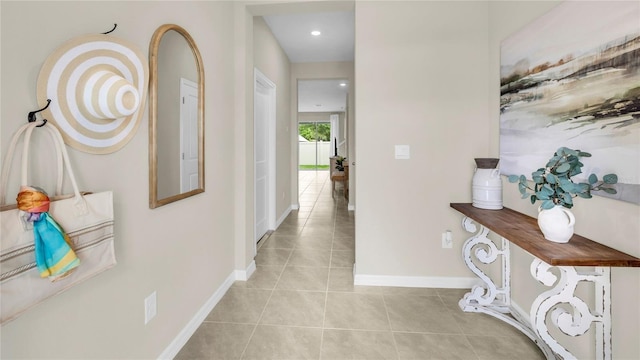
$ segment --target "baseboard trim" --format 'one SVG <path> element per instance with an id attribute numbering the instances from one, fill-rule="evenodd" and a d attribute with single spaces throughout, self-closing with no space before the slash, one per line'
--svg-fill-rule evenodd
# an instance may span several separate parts
<path id="1" fill-rule="evenodd" d="M 427 288 L 453 288 L 468 289 L 479 283 L 478 278 L 456 277 L 428 277 L 406 276 L 367 275 L 365 274 L 354 274 L 354 285 L 379 286 L 412 287 Z"/>
<path id="2" fill-rule="evenodd" d="M 512 312 L 513 317 L 517 319 L 518 321 L 523 322 L 530 328 L 533 328 L 531 322 L 530 316 L 528 312 L 523 310 L 515 301 L 511 300 L 511 306 L 513 313 Z"/>
<path id="3" fill-rule="evenodd" d="M 226 293 L 236 280 L 245 281 L 250 278 L 253 273 L 257 268 L 254 260 L 249 265 L 246 270 L 234 270 L 225 280 L 222 284 L 196 313 L 193 317 L 161 354 L 157 359 L 173 359 L 187 342 Z"/>
<path id="4" fill-rule="evenodd" d="M 299 210 L 299 204 L 292 204 L 291 206 L 291 210 Z"/>
<path id="5" fill-rule="evenodd" d="M 282 223 L 284 221 L 294 208 L 294 206 L 298 207 L 296 206 L 298 205 L 291 205 L 285 210 L 281 217 L 277 220 L 275 228 L 271 230 L 276 230 Z"/>
<path id="6" fill-rule="evenodd" d="M 349 204 L 348 205 L 348 211 L 355 211 L 355 205 Z"/>
<path id="7" fill-rule="evenodd" d="M 247 281 L 255 271 L 256 269 L 256 264 L 254 259 L 249 265 L 246 270 L 235 270 L 235 280 L 243 281 Z"/>

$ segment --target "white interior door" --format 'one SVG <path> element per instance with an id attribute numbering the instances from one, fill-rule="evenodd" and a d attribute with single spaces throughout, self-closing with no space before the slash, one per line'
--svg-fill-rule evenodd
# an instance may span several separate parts
<path id="1" fill-rule="evenodd" d="M 254 203 L 255 229 L 254 234 L 256 243 L 271 228 L 275 227 L 275 115 L 275 99 L 276 93 L 275 85 L 265 76 L 256 69 L 255 74 L 254 99 L 254 150 L 255 196 Z"/>
<path id="2" fill-rule="evenodd" d="M 180 157 L 180 167 L 181 171 L 180 182 L 180 188 L 182 193 L 190 191 L 198 188 L 198 123 L 198 89 L 196 83 L 181 77 L 180 88 L 180 97 L 181 101 L 180 108 L 180 130 L 181 134 Z"/>

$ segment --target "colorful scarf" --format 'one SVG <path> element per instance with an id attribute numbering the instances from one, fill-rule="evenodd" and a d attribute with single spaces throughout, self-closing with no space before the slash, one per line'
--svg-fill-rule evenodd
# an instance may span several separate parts
<path id="1" fill-rule="evenodd" d="M 46 193 L 41 189 L 33 187 L 22 186 L 17 198 L 17 203 L 18 209 L 26 212 L 25 220 L 29 222 L 33 222 L 36 264 L 42 278 L 48 277 L 52 282 L 68 276 L 78 266 L 80 262 L 71 247 L 71 242 L 68 236 L 48 213 L 50 201 Z"/>

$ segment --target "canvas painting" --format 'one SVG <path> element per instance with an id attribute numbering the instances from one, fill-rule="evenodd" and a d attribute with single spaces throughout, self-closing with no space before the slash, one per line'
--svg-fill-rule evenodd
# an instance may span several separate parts
<path id="1" fill-rule="evenodd" d="M 592 172 L 600 177 L 609 173 L 618 174 L 617 195 L 594 193 L 640 204 L 640 1 L 615 1 L 581 2 L 566 1 L 504 40 L 501 45 L 500 152 L 500 168 L 503 175 L 523 174 L 530 178 L 532 172 L 545 165 L 556 149 L 563 146 L 591 153 L 593 157 L 583 158 L 585 179 Z"/>

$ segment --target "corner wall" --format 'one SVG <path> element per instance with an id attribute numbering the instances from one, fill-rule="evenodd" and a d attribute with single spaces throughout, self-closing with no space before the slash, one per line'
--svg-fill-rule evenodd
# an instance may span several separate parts
<path id="1" fill-rule="evenodd" d="M 95 191 L 114 190 L 116 267 L 40 304 L 13 321 L 2 326 L 0 358 L 75 358 L 148 359 L 157 358 L 189 321 L 234 271 L 234 176 L 218 176 L 223 171 L 234 168 L 234 120 L 233 96 L 234 80 L 233 5 L 229 2 L 178 1 L 174 2 L 67 2 L 58 1 L 35 2 L 1 1 L 1 137 L 0 156 L 4 157 L 10 137 L 26 120 L 27 113 L 37 107 L 36 90 L 37 77 L 44 60 L 63 42 L 81 35 L 108 31 L 116 22 L 118 26 L 112 36 L 132 41 L 146 55 L 153 32 L 162 24 L 173 23 L 183 26 L 197 43 L 204 62 L 205 84 L 205 149 L 206 192 L 153 210 L 148 208 L 148 109 L 142 109 L 145 113 L 135 136 L 123 149 L 108 155 L 91 155 L 70 149 L 71 160 L 81 189 Z M 43 168 L 33 167 L 32 181 L 50 189 L 51 181 L 46 165 L 48 149 L 35 146 L 33 160 Z M 144 326 L 143 299 L 157 290 L 158 315 Z M 17 177 L 13 176 L 8 191 L 11 199 L 17 191 Z"/>

